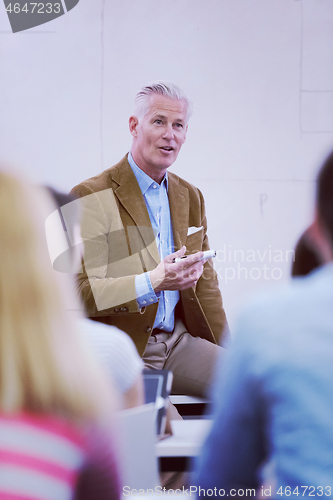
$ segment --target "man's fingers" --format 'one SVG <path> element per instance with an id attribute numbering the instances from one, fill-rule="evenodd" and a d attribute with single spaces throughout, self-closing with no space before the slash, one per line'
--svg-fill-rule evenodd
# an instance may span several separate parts
<path id="1" fill-rule="evenodd" d="M 201 262 L 201 259 L 203 255 L 203 252 L 197 252 L 197 253 L 187 256 L 186 259 L 182 259 L 181 263 L 182 265 L 183 270 L 192 266 L 198 262 Z"/>
<path id="2" fill-rule="evenodd" d="M 203 262 L 205 261 L 199 260 L 203 257 L 203 252 L 198 252 L 178 261 L 177 263 L 172 262 L 175 258 L 184 256 L 186 250 L 185 246 L 176 252 L 168 256 L 159 264 L 155 270 L 151 271 L 151 279 L 153 287 L 156 291 L 165 290 L 184 290 L 189 288 L 195 286 L 197 281 L 199 280 L 203 270 Z M 162 265 L 164 273 L 162 279 L 156 280 L 155 274 L 160 275 L 157 272 Z"/>
<path id="3" fill-rule="evenodd" d="M 180 258 L 185 255 L 186 250 L 186 246 L 183 246 L 181 249 L 171 254 L 164 258 L 165 262 L 171 263 L 174 262 L 174 259 L 179 258 Z M 186 260 L 185 258 L 184 260 Z"/>
<path id="4" fill-rule="evenodd" d="M 184 280 L 184 282 L 180 285 L 179 290 L 185 290 L 197 285 L 198 279 L 194 279 L 192 278 L 190 279 Z"/>
<path id="5" fill-rule="evenodd" d="M 179 250 L 177 251 L 172 254 L 173 257 L 181 257 L 185 254 L 186 250 L 186 246 L 184 246 Z"/>
<path id="6" fill-rule="evenodd" d="M 202 263 L 200 262 L 194 264 L 188 268 L 180 270 L 179 272 L 182 273 L 182 278 L 186 283 L 190 283 L 190 286 L 193 286 L 193 281 L 198 281 L 201 276 L 203 269 Z"/>

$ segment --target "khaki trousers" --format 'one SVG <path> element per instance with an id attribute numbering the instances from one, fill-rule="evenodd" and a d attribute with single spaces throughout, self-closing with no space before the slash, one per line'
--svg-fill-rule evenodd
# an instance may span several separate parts
<path id="1" fill-rule="evenodd" d="M 210 390 L 217 358 L 222 351 L 221 347 L 206 340 L 198 337 L 192 337 L 187 331 L 182 321 L 176 320 L 175 327 L 172 333 L 167 333 L 160 330 L 154 330 L 149 340 L 144 353 L 143 360 L 147 369 L 164 369 L 173 371 L 173 379 L 172 394 L 182 394 L 199 397 L 206 397 Z"/>

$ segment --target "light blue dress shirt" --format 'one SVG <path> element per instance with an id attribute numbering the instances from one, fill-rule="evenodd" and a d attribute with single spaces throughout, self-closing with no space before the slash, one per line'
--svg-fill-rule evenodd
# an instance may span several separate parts
<path id="1" fill-rule="evenodd" d="M 168 183 L 167 172 L 160 185 L 152 179 L 136 165 L 130 152 L 128 153 L 128 160 L 139 185 L 145 201 L 150 219 L 156 238 L 156 242 L 161 261 L 168 255 L 174 252 L 174 246 L 168 195 Z M 136 276 L 135 283 L 137 302 L 141 308 L 153 303 L 159 302 L 157 313 L 154 324 L 154 328 L 158 328 L 168 332 L 173 331 L 174 327 L 175 308 L 179 298 L 179 291 L 163 291 L 155 293 L 150 280 L 150 273 L 148 272 Z"/>

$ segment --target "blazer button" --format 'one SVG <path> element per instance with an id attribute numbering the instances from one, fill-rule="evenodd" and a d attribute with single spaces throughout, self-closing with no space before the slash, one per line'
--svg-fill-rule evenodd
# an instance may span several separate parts
<path id="1" fill-rule="evenodd" d="M 128 312 L 128 307 L 124 307 L 120 308 L 120 311 L 123 312 Z"/>
<path id="2" fill-rule="evenodd" d="M 119 308 L 114 308 L 114 312 L 117 313 L 119 312 Z"/>
<path id="3" fill-rule="evenodd" d="M 152 328 L 151 327 L 147 327 L 146 330 L 146 332 L 150 334 L 151 332 L 152 334 Z"/>

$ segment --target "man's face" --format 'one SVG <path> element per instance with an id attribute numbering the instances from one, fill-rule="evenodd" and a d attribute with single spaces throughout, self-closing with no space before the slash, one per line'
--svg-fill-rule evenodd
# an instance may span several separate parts
<path id="1" fill-rule="evenodd" d="M 166 171 L 176 160 L 182 144 L 185 142 L 187 129 L 186 117 L 187 113 L 187 103 L 183 100 L 172 99 L 159 94 L 153 93 L 150 98 L 149 109 L 146 115 L 140 119 L 131 115 L 129 123 L 131 132 L 133 136 L 132 154 L 135 161 L 140 168 L 152 178 L 158 182 L 160 182 Z"/>

